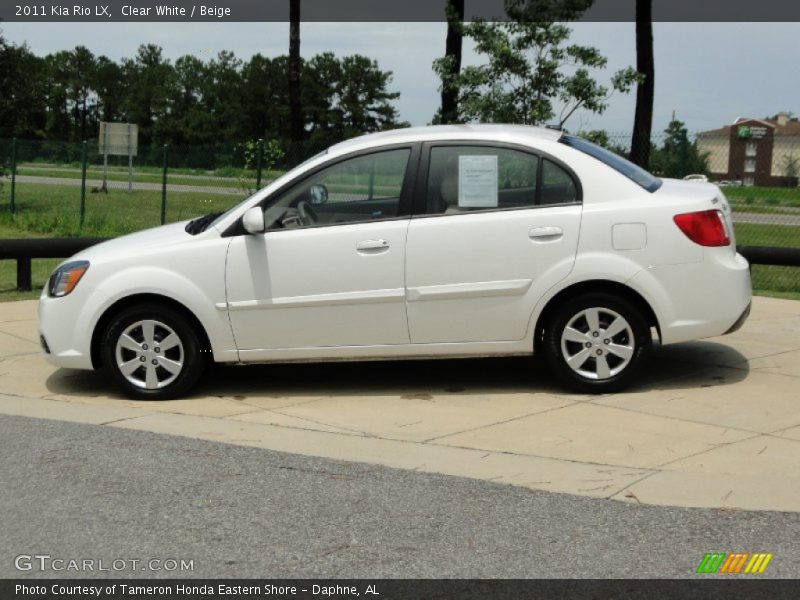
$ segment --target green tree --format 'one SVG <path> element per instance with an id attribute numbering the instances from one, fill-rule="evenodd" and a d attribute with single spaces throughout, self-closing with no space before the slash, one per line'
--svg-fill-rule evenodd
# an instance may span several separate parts
<path id="1" fill-rule="evenodd" d="M 651 148 L 650 168 L 653 173 L 664 177 L 681 178 L 688 174 L 709 174 L 708 160 L 709 154 L 699 152 L 696 142 L 689 142 L 687 130 L 683 122 L 676 120 L 672 120 L 664 131 L 665 136 L 662 146 Z"/>
<path id="2" fill-rule="evenodd" d="M 46 127 L 47 137 L 51 139 L 74 141 L 73 123 L 71 119 L 70 98 L 70 53 L 66 51 L 60 51 L 54 54 L 47 55 L 44 60 L 45 66 L 44 78 L 49 84 L 45 98 L 46 106 Z"/>
<path id="3" fill-rule="evenodd" d="M 579 108 L 600 114 L 606 109 L 608 100 L 613 91 L 628 92 L 639 77 L 633 68 L 620 70 L 610 77 L 611 89 L 595 81 L 590 70 L 603 70 L 608 63 L 597 48 L 568 43 L 571 30 L 560 21 L 576 19 L 592 4 L 592 0 L 504 0 L 509 21 L 490 23 L 478 20 L 464 26 L 465 33 L 474 40 L 476 51 L 487 58 L 485 65 L 465 67 L 458 76 L 449 73 L 442 62 L 435 63 L 435 69 L 442 79 L 442 86 L 456 86 L 459 90 L 459 111 L 461 119 L 494 122 L 542 124 L 556 117 L 556 102 L 561 106 L 556 123 L 561 127 Z"/>
<path id="4" fill-rule="evenodd" d="M 353 55 L 338 59 L 331 53 L 325 53 L 316 56 L 306 63 L 304 85 L 306 116 L 306 128 L 310 133 L 310 139 L 320 145 L 337 141 L 361 134 L 408 125 L 398 122 L 398 114 L 392 103 L 399 97 L 399 92 L 390 92 L 388 88 L 392 78 L 392 72 L 380 70 L 377 62 L 361 55 Z"/>
<path id="5" fill-rule="evenodd" d="M 242 67 L 242 100 L 245 135 L 266 138 L 289 135 L 288 84 L 286 78 L 287 60 L 285 56 L 271 59 L 257 53 Z"/>
<path id="6" fill-rule="evenodd" d="M 186 55 L 178 58 L 175 62 L 175 94 L 172 100 L 167 121 L 168 138 L 170 143 L 179 145 L 188 144 L 203 144 L 215 141 L 216 124 L 212 116 L 203 104 L 207 78 L 206 64 L 195 56 Z"/>
<path id="7" fill-rule="evenodd" d="M 391 102 L 399 97 L 399 92 L 389 92 L 387 88 L 392 79 L 392 71 L 380 71 L 376 61 L 361 55 L 345 56 L 341 61 L 341 79 L 339 83 L 339 106 L 335 109 L 341 111 L 342 125 L 341 138 L 346 138 L 365 133 L 387 129 L 401 125 L 397 122 L 398 112 Z"/>
<path id="8" fill-rule="evenodd" d="M 0 137 L 43 137 L 46 123 L 45 110 L 46 87 L 43 61 L 31 53 L 27 46 L 11 44 L 0 38 Z"/>
<path id="9" fill-rule="evenodd" d="M 243 118 L 241 74 L 242 66 L 242 61 L 229 51 L 220 51 L 216 58 L 209 61 L 205 71 L 205 79 L 203 103 L 207 112 L 216 122 L 216 137 L 222 141 L 231 142 L 240 139 L 243 133 Z"/>
<path id="10" fill-rule="evenodd" d="M 67 66 L 69 74 L 69 95 L 73 116 L 73 128 L 79 134 L 77 139 L 83 140 L 97 132 L 97 107 L 96 94 L 93 87 L 96 76 L 97 63 L 93 53 L 84 46 L 78 46 L 68 55 Z"/>
<path id="11" fill-rule="evenodd" d="M 104 56 L 99 56 L 96 61 L 94 76 L 93 87 L 97 95 L 97 107 L 98 119 L 107 122 L 116 121 L 120 119 L 124 96 L 121 89 L 120 82 L 123 78 L 122 69 L 119 64 Z"/>
<path id="12" fill-rule="evenodd" d="M 175 71 L 170 61 L 164 58 L 162 49 L 155 44 L 140 45 L 135 59 L 124 59 L 122 63 L 124 96 L 123 115 L 126 120 L 139 125 L 139 143 L 143 145 L 156 144 L 163 141 L 168 130 L 168 122 L 167 118 L 176 90 Z"/>

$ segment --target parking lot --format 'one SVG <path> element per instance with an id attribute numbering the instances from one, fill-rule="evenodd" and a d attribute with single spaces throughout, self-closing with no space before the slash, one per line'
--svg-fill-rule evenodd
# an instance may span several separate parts
<path id="1" fill-rule="evenodd" d="M 537 361 L 523 358 L 504 359 L 276 365 L 214 368 L 193 398 L 157 403 L 123 400 L 98 374 L 54 369 L 43 360 L 38 349 L 34 301 L 0 304 L 0 413 L 168 434 L 303 455 L 485 480 L 533 489 L 641 504 L 758 510 L 800 511 L 800 312 L 800 302 L 757 297 L 749 320 L 741 331 L 722 338 L 655 349 L 638 384 L 625 393 L 592 397 L 565 393 Z"/>

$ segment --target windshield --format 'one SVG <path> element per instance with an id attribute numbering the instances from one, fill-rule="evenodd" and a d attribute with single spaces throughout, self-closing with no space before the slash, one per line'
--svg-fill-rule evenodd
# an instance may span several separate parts
<path id="1" fill-rule="evenodd" d="M 257 190 L 254 195 L 249 196 L 239 203 L 229 209 L 215 218 L 207 227 L 213 227 L 226 218 L 232 213 L 248 202 L 249 202 L 252 197 L 261 191 Z M 327 154 L 328 150 L 327 149 L 307 159 L 292 169 L 292 170 L 296 170 L 300 169 L 307 164 L 310 163 Z"/>
<path id="2" fill-rule="evenodd" d="M 606 149 L 578 137 L 565 135 L 559 141 L 602 162 L 630 179 L 649 192 L 654 192 L 660 188 L 662 181 L 637 165 Z"/>

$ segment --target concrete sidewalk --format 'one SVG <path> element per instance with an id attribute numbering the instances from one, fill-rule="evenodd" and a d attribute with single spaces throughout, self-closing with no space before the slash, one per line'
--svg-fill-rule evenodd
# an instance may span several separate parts
<path id="1" fill-rule="evenodd" d="M 449 361 L 229 367 L 214 369 L 193 398 L 159 403 L 138 402 L 120 398 L 100 374 L 52 369 L 39 354 L 34 301 L 0 304 L 0 413 L 104 425 L 211 440 L 301 454 L 483 479 L 538 489 L 651 504 L 800 512 L 800 302 L 759 297 L 743 330 L 720 339 L 656 348 L 639 383 L 625 394 L 586 396 L 563 393 L 538 362 L 523 358 Z"/>

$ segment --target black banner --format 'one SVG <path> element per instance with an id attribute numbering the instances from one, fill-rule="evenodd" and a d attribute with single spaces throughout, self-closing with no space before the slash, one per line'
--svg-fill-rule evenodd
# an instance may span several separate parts
<path id="1" fill-rule="evenodd" d="M 99 580 L 80 579 L 66 580 L 0 580 L 0 595 L 2 599 L 59 600 L 148 600 L 152 599 L 177 600 L 220 598 L 318 599 L 351 600 L 355 598 L 382 600 L 441 599 L 557 599 L 602 600 L 606 599 L 647 600 L 666 598 L 679 598 L 683 600 L 702 600 L 750 598 L 793 599 L 800 597 L 800 580 L 759 580 L 731 575 L 728 579 L 688 580 L 390 580 L 270 580 L 266 579 L 232 580 Z"/>
<path id="2" fill-rule="evenodd" d="M 0 20 L 11 22 L 228 22 L 285 22 L 289 20 L 289 0 L 210 0 L 206 2 L 191 0 L 3 0 L 0 6 Z M 653 20 L 660 22 L 767 22 L 800 21 L 800 4 L 794 0 L 673 0 L 653 0 Z M 301 20 L 305 22 L 434 22 L 446 20 L 445 11 L 447 0 L 406 0 L 399 2 L 384 0 L 300 0 Z M 636 0 L 595 0 L 592 6 L 579 20 L 586 22 L 616 22 L 635 21 Z M 465 18 L 469 21 L 478 18 L 490 20 L 506 20 L 504 0 L 465 0 Z"/>

